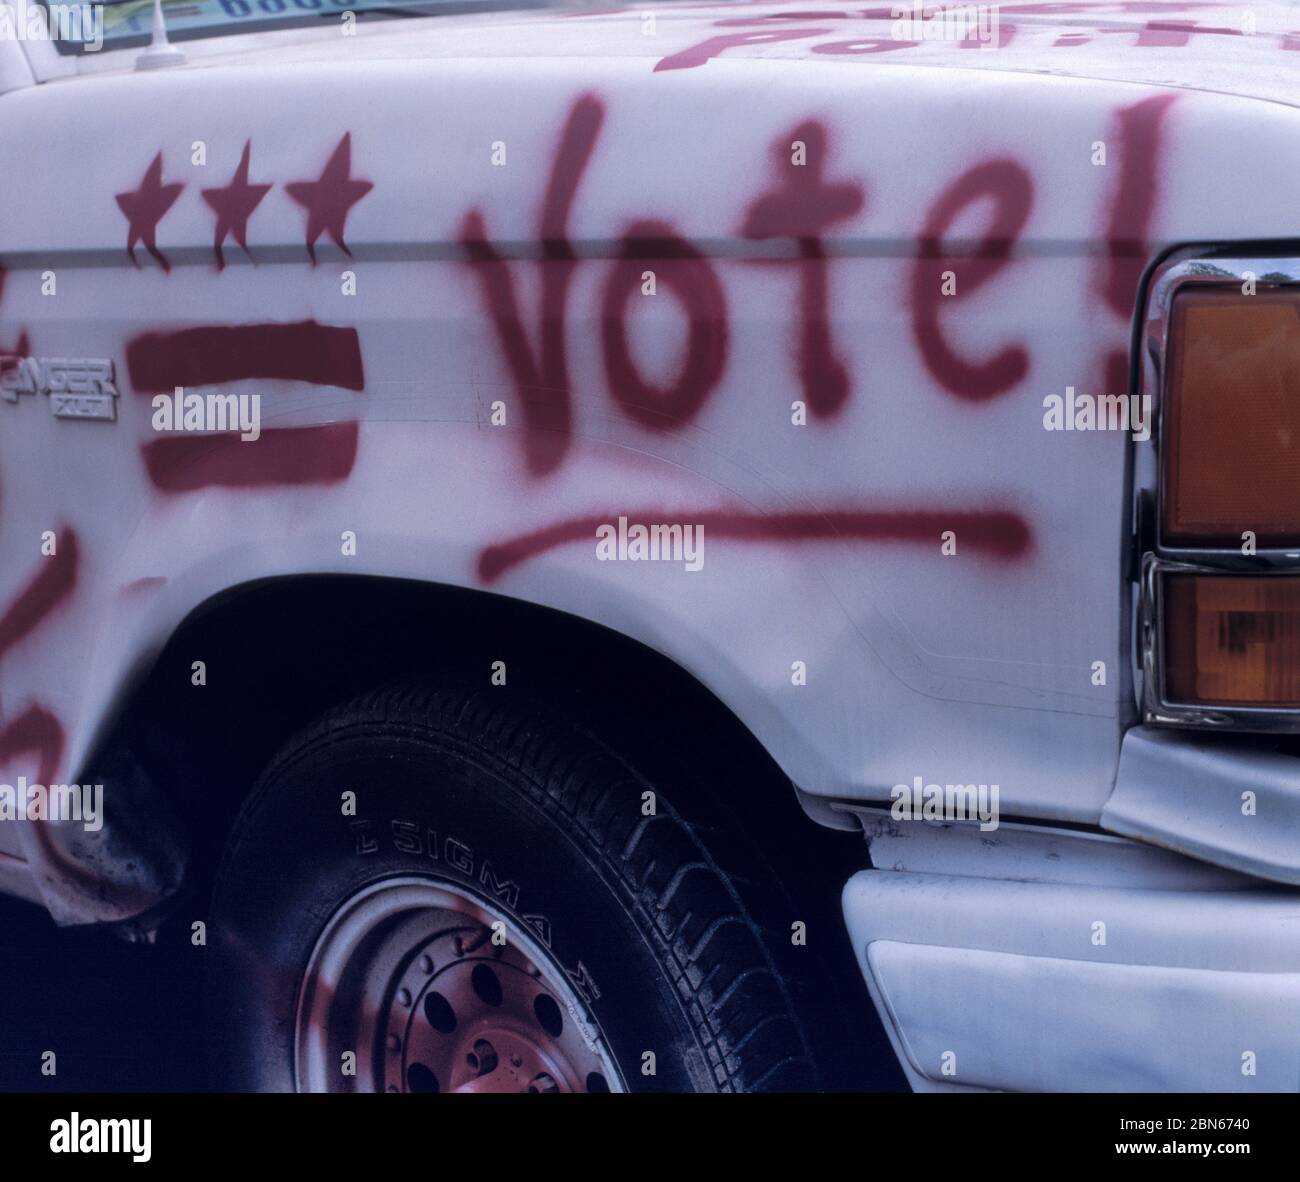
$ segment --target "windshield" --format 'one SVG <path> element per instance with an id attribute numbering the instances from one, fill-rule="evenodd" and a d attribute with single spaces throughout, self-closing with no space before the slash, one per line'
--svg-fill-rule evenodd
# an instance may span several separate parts
<path id="1" fill-rule="evenodd" d="M 323 20 L 344 21 L 348 12 L 356 20 L 427 16 L 447 13 L 543 7 L 548 0 L 163 0 L 168 37 L 175 41 L 287 27 L 320 24 Z M 48 16 L 52 39 L 62 54 L 76 54 L 147 45 L 150 39 L 153 0 L 109 0 L 105 3 L 61 3 L 56 0 L 41 0 Z"/>

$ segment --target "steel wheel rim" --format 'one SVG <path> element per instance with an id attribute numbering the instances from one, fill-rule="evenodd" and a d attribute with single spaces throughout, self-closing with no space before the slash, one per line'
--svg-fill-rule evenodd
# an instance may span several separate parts
<path id="1" fill-rule="evenodd" d="M 468 889 L 429 877 L 405 876 L 380 880 L 351 895 L 329 918 L 312 951 L 298 995 L 295 1018 L 295 1085 L 299 1091 L 479 1092 L 623 1091 L 624 1085 L 600 1029 L 554 957 L 514 919 Z M 493 924 L 504 924 L 505 945 L 493 941 Z M 354 1074 L 344 1073 L 345 1053 L 354 1055 Z"/>

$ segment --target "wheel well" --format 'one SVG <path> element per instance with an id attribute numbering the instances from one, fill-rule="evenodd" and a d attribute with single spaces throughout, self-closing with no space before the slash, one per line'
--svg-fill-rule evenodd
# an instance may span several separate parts
<path id="1" fill-rule="evenodd" d="M 793 787 L 745 725 L 701 683 L 670 659 L 625 635 L 573 615 L 491 593 L 429 583 L 371 577 L 319 575 L 258 582 L 232 589 L 196 608 L 178 628 L 145 678 L 131 695 L 110 743 L 126 745 L 192 825 L 197 852 L 221 835 L 247 789 L 282 744 L 324 710 L 390 681 L 448 673 L 480 675 L 490 685 L 494 662 L 505 662 L 506 691 L 532 692 L 607 733 L 615 746 L 671 748 L 728 771 L 724 780 L 740 793 L 737 812 L 769 813 L 778 803 L 797 805 Z M 206 685 L 192 685 L 192 666 L 203 661 Z M 797 807 L 787 811 L 816 832 Z"/>
<path id="2" fill-rule="evenodd" d="M 505 662 L 505 693 L 523 691 L 568 714 L 652 778 L 670 767 L 685 790 L 708 792 L 724 822 L 750 852 L 734 870 L 742 890 L 781 892 L 794 916 L 807 919 L 822 969 L 808 975 L 814 995 L 801 999 L 817 1013 L 821 1057 L 840 1086 L 862 1086 L 853 1054 L 856 1027 L 870 1011 L 839 913 L 839 894 L 846 879 L 868 862 L 862 836 L 820 827 L 803 812 L 792 784 L 741 720 L 690 673 L 642 643 L 579 617 L 487 592 L 397 579 L 322 575 L 260 582 L 233 589 L 199 607 L 183 622 L 132 694 L 102 750 L 123 747 L 142 766 L 184 822 L 190 843 L 190 888 L 200 909 L 238 810 L 263 768 L 296 733 L 328 709 L 390 682 L 416 677 L 479 676 L 490 687 L 493 662 Z M 205 664 L 206 685 L 192 685 L 195 661 Z M 790 932 L 768 934 L 788 943 Z"/>

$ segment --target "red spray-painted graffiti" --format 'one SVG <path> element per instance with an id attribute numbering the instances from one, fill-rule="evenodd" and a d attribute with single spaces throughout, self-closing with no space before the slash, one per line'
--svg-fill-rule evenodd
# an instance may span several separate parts
<path id="1" fill-rule="evenodd" d="M 726 293 L 711 261 L 664 219 L 647 217 L 626 226 L 600 295 L 600 337 L 610 394 L 629 419 L 652 431 L 676 430 L 698 413 L 726 373 L 729 333 Z M 484 212 L 473 208 L 461 219 L 459 237 L 525 411 L 526 465 L 535 476 L 552 472 L 564 459 L 572 431 L 572 394 L 566 352 L 566 306 L 578 258 L 569 239 L 570 217 L 606 117 L 602 100 L 586 93 L 568 111 L 537 216 L 542 270 L 534 344 L 525 328 L 514 268 L 489 240 Z M 939 313 L 944 265 L 959 258 L 963 282 L 951 305 L 972 297 L 1012 263 L 1014 245 L 1031 215 L 1034 193 L 1030 174 L 1014 159 L 977 164 L 953 182 L 930 208 L 919 235 L 911 289 L 911 324 L 924 362 L 942 389 L 959 399 L 978 403 L 1007 393 L 1024 380 L 1030 364 L 1024 345 L 1009 341 L 988 360 L 961 356 L 943 329 Z M 806 119 L 772 142 L 775 181 L 743 211 L 738 232 L 750 240 L 790 239 L 797 245 L 798 309 L 794 369 L 814 417 L 829 419 L 852 399 L 853 380 L 830 329 L 830 265 L 823 236 L 866 208 L 867 185 L 829 177 L 828 131 Z M 127 368 L 139 394 L 252 378 L 281 379 L 362 391 L 364 374 L 356 330 L 309 322 L 203 327 L 137 336 L 127 346 Z M 742 543 L 844 543 L 935 545 L 943 530 L 953 529 L 971 552 L 996 561 L 1020 561 L 1033 550 L 1033 529 L 1023 516 L 1005 508 L 839 506 L 793 512 L 738 509 L 641 510 L 642 519 L 696 521 L 716 537 Z M 259 449 L 243 448 L 233 436 L 166 437 L 141 448 L 146 473 L 159 492 L 178 495 L 204 487 L 255 488 L 341 483 L 353 473 L 358 452 L 358 423 L 266 430 Z M 1159 150 L 1171 96 L 1160 95 L 1117 112 L 1121 176 L 1106 218 L 1107 253 L 1097 284 L 1116 316 L 1131 315 L 1155 208 Z M 638 370 L 627 335 L 628 308 L 647 259 L 681 305 L 688 323 L 687 344 L 676 378 L 660 386 Z M 65 526 L 52 556 L 0 614 L 0 659 L 41 625 L 76 589 L 79 559 L 78 534 Z M 343 135 L 317 181 L 285 186 L 307 213 L 306 246 L 313 263 L 322 234 L 348 253 L 344 231 L 348 212 L 374 185 L 351 176 L 351 136 Z M 491 583 L 547 550 L 588 540 L 612 515 L 586 513 L 485 545 L 478 557 L 478 578 Z M 141 244 L 166 271 L 171 266 L 156 244 L 156 227 L 185 186 L 163 182 L 162 152 L 155 156 L 136 191 L 116 195 L 128 223 L 128 253 Z M 250 141 L 229 186 L 201 191 L 217 218 L 213 248 L 220 268 L 229 236 L 247 252 L 247 221 L 271 186 L 250 183 Z M 44 778 L 54 778 L 63 748 L 63 728 L 47 707 L 33 703 L 0 732 L 0 761 L 35 752 Z M 659 72 L 700 66 L 732 48 L 816 37 L 819 28 L 770 29 L 721 35 L 659 62 Z M 974 254 L 956 255 L 945 239 L 959 216 L 977 202 L 992 200 L 992 214 Z M 816 53 L 884 53 L 879 38 L 814 45 Z M 1125 381 L 1127 352 L 1116 347 L 1103 357 L 1109 389 Z M 795 140 L 808 152 L 805 167 L 790 168 L 789 153 Z M 0 353 L 0 366 L 30 351 L 25 332 L 12 353 Z M 787 19 L 830 20 L 829 13 L 789 13 Z M 1220 30 L 1164 29 L 1167 36 Z"/>
<path id="2" fill-rule="evenodd" d="M 1097 270 L 1096 289 L 1121 326 L 1127 328 L 1135 314 L 1142 274 L 1150 255 L 1148 237 L 1156 205 L 1166 117 L 1177 96 L 1157 95 L 1137 102 L 1116 112 L 1115 122 L 1120 154 L 1119 178 L 1103 229 L 1106 253 Z M 1130 385 L 1130 362 L 1127 348 L 1118 345 L 1107 353 L 1101 365 L 1107 392 L 1128 392 Z"/>
<path id="3" fill-rule="evenodd" d="M 56 536 L 54 554 L 42 559 L 36 573 L 0 615 L 0 659 L 17 643 L 28 635 L 64 600 L 72 593 L 77 579 L 79 559 L 79 543 L 76 531 L 65 526 Z"/>
<path id="4" fill-rule="evenodd" d="M 156 229 L 159 222 L 170 209 L 185 187 L 183 183 L 162 184 L 163 158 L 160 150 L 148 167 L 138 189 L 116 195 L 116 202 L 128 221 L 127 251 L 134 264 L 139 265 L 135 252 L 136 243 L 141 242 L 165 271 L 170 271 L 170 263 L 156 245 Z"/>
<path id="5" fill-rule="evenodd" d="M 171 332 L 146 332 L 127 342 L 127 365 L 135 392 L 145 395 L 248 379 L 296 381 L 359 391 L 364 389 L 364 371 L 356 329 L 309 322 L 202 326 Z M 220 435 L 159 438 L 141 448 L 148 479 L 163 493 L 184 493 L 204 487 L 264 487 L 338 483 L 350 475 L 356 458 L 360 428 L 352 422 L 297 428 L 277 428 L 264 432 L 258 452 L 237 446 L 240 440 Z M 346 254 L 345 227 L 348 211 L 374 187 L 372 182 L 351 177 L 351 136 L 345 132 L 316 181 L 287 183 L 288 194 L 307 210 L 306 247 L 314 265 L 318 238 L 325 233 Z M 229 234 L 247 252 L 247 221 L 271 187 L 248 182 L 252 141 L 246 141 L 239 165 L 229 186 L 201 191 L 216 216 L 214 247 L 219 269 L 225 266 L 222 244 Z M 184 186 L 161 184 L 162 152 L 154 158 L 139 191 L 116 198 L 130 223 L 128 250 L 140 239 L 167 271 L 170 265 L 155 245 L 154 229 Z"/>
<path id="6" fill-rule="evenodd" d="M 725 293 L 708 260 L 661 220 L 645 219 L 629 228 L 605 287 L 601 310 L 602 343 L 611 394 L 630 419 L 652 430 L 674 430 L 696 414 L 725 372 L 728 333 Z M 964 401 L 981 402 L 1009 393 L 1027 378 L 1031 362 L 1024 343 L 1008 342 L 990 358 L 974 359 L 960 353 L 943 329 L 939 310 L 973 298 L 1012 263 L 1013 249 L 1033 211 L 1034 185 L 1028 170 L 1015 159 L 996 159 L 975 165 L 948 186 L 928 212 L 918 238 L 910 292 L 911 327 L 923 362 L 942 390 Z M 565 232 L 576 188 L 592 156 L 604 112 L 599 100 L 586 94 L 572 108 L 562 134 L 541 220 L 555 232 L 544 244 L 567 265 L 543 277 L 543 367 L 538 366 L 526 338 L 508 265 L 486 240 L 483 214 L 474 209 L 462 224 L 462 238 L 526 412 L 525 444 L 529 470 L 536 475 L 552 471 L 562 459 L 571 427 L 570 389 L 564 353 L 566 298 L 575 260 Z M 750 204 L 740 230 L 750 239 L 792 238 L 799 244 L 800 328 L 796 367 L 811 410 L 819 417 L 832 416 L 851 396 L 852 380 L 831 339 L 826 258 L 821 236 L 830 226 L 859 214 L 866 202 L 864 185 L 825 180 L 826 130 L 809 120 L 772 144 L 778 179 L 774 188 Z M 1131 307 L 1137 278 L 1130 266 L 1146 256 L 1144 237 L 1152 215 L 1159 122 L 1171 99 L 1161 95 L 1121 112 L 1121 180 L 1108 223 L 1107 301 Z M 654 389 L 637 372 L 627 340 L 625 323 L 641 260 L 658 259 L 689 320 L 685 361 L 675 386 Z M 933 543 L 940 520 L 955 521 L 960 513 L 861 511 L 838 505 L 819 517 L 853 527 L 793 529 L 780 515 L 682 514 L 679 519 L 712 518 L 715 536 L 766 540 L 885 540 Z M 536 554 L 592 534 L 608 515 L 588 515 L 557 523 L 482 550 L 479 577 L 492 580 Z M 960 253 L 946 241 L 952 226 L 967 209 L 985 201 L 993 205 L 987 228 L 974 250 Z M 658 68 L 684 68 L 760 35 L 738 34 L 716 40 Z M 1126 351 L 1108 351 L 1102 363 L 1108 390 L 1127 389 Z M 963 517 L 970 529 L 1006 521 L 996 513 Z M 1026 553 L 1029 526 L 1015 518 L 1026 545 L 1008 547 L 1003 556 Z M 791 168 L 790 152 L 800 146 L 808 153 L 802 169 Z M 961 286 L 948 290 L 945 279 L 960 264 Z M 805 36 L 810 30 L 785 30 L 778 33 Z M 540 414 L 535 395 L 545 394 Z"/>
<path id="7" fill-rule="evenodd" d="M 230 183 L 226 187 L 202 189 L 202 197 L 217 217 L 214 235 L 214 249 L 219 270 L 225 267 L 223 244 L 227 236 L 232 236 L 247 255 L 247 224 L 250 217 L 273 186 L 269 184 L 250 184 L 249 179 L 251 141 L 246 141 L 240 162 Z"/>
<path id="8" fill-rule="evenodd" d="M 559 465 L 567 449 L 571 413 L 564 313 L 576 259 L 567 238 L 568 221 L 580 180 L 591 157 L 604 117 L 604 107 L 594 96 L 584 95 L 573 105 L 563 130 L 539 216 L 539 238 L 544 261 L 539 322 L 540 355 L 534 353 L 524 327 L 511 271 L 487 239 L 486 223 L 480 210 L 472 210 L 463 218 L 459 236 L 481 285 L 484 298 L 523 403 L 527 432 L 527 465 L 532 474 L 545 474 Z"/>
<path id="9" fill-rule="evenodd" d="M 169 333 L 145 333 L 128 342 L 127 367 L 136 393 L 144 395 L 247 379 L 285 380 L 359 391 L 364 390 L 364 370 L 356 329 L 309 322 L 197 327 Z M 264 430 L 257 448 L 244 447 L 236 436 L 216 434 L 160 437 L 141 446 L 146 472 L 155 487 L 165 493 L 186 493 L 204 487 L 244 488 L 339 483 L 351 474 L 358 450 L 359 430 L 356 422 Z"/>
<path id="10" fill-rule="evenodd" d="M 290 197 L 307 211 L 305 244 L 311 263 L 317 263 L 316 244 L 324 233 L 346 254 L 352 255 L 345 241 L 345 224 L 350 209 L 375 187 L 372 181 L 351 177 L 351 133 L 344 133 L 316 181 L 291 181 L 284 186 Z M 127 252 L 137 266 L 136 244 L 141 242 L 166 273 L 171 271 L 171 263 L 156 244 L 157 223 L 168 213 L 185 187 L 181 182 L 162 182 L 163 160 L 161 150 L 154 156 L 137 190 L 115 195 L 117 204 L 128 221 Z M 214 253 L 219 271 L 225 268 L 224 241 L 231 235 L 247 255 L 247 222 L 271 188 L 270 184 L 252 184 L 249 179 L 251 141 L 246 141 L 239 164 L 228 186 L 202 189 L 200 194 L 215 216 Z"/>
<path id="11" fill-rule="evenodd" d="M 701 407 L 725 371 L 728 345 L 728 316 L 723 288 L 707 259 L 677 235 L 670 223 L 647 219 L 629 226 L 622 240 L 623 257 L 610 274 L 602 300 L 601 330 L 607 379 L 615 400 L 629 417 L 651 430 L 671 430 L 685 424 Z M 627 340 L 626 319 L 628 304 L 641 283 L 642 267 L 653 258 L 657 277 L 678 297 L 687 316 L 689 332 L 685 359 L 674 383 L 661 389 L 652 385 L 638 371 Z"/>
<path id="12" fill-rule="evenodd" d="M 324 425 L 264 430 L 255 447 L 247 446 L 234 434 L 168 435 L 146 443 L 141 448 L 148 478 L 159 491 L 170 494 L 190 492 L 205 487 L 256 488 L 335 484 L 346 480 L 353 470 L 358 449 L 359 427 L 355 421 Z"/>
<path id="13" fill-rule="evenodd" d="M 311 320 L 299 322 L 197 327 L 167 333 L 151 332 L 131 338 L 126 347 L 127 364 L 133 388 L 140 394 L 168 392 L 175 388 L 222 384 L 244 379 L 289 380 L 361 391 L 364 387 L 364 372 L 356 328 L 327 326 Z"/>
<path id="14" fill-rule="evenodd" d="M 685 424 L 703 405 L 725 371 L 729 332 L 724 290 L 711 261 L 683 239 L 670 222 L 644 218 L 626 227 L 620 239 L 620 258 L 607 276 L 601 302 L 601 335 L 605 372 L 612 396 L 630 418 L 651 430 L 671 430 Z M 462 222 L 460 235 L 524 409 L 526 462 L 532 475 L 546 475 L 563 462 L 572 429 L 571 389 L 566 354 L 567 298 L 577 260 L 567 237 L 568 221 L 579 183 L 593 155 L 604 116 L 603 103 L 586 94 L 573 105 L 562 132 L 540 214 L 543 261 L 540 318 L 540 362 L 528 339 L 511 269 L 488 240 L 483 213 L 472 209 Z M 866 195 L 861 184 L 826 180 L 827 134 L 823 125 L 807 120 L 773 145 L 779 178 L 773 190 L 755 200 L 743 220 L 742 235 L 754 239 L 793 238 L 799 247 L 800 327 L 796 365 L 814 416 L 834 415 L 849 397 L 850 378 L 832 343 L 829 326 L 827 264 L 821 237 L 828 228 L 859 213 Z M 688 322 L 687 348 L 674 380 L 660 388 L 650 383 L 638 371 L 627 338 L 627 309 L 641 279 L 643 264 L 650 265 L 681 303 Z M 793 168 L 789 153 L 796 140 L 805 156 Z"/>
<path id="15" fill-rule="evenodd" d="M 0 659 L 48 618 L 75 590 L 79 567 L 79 544 L 76 532 L 69 526 L 57 531 L 54 553 L 42 560 L 43 565 L 0 615 Z M 63 729 L 54 714 L 40 704 L 32 704 L 0 729 L 0 766 L 6 766 L 19 755 L 36 754 L 38 762 L 37 775 L 39 783 L 49 786 L 56 776 L 63 748 Z M 34 833 L 47 865 L 88 890 L 94 886 L 92 878 L 56 848 L 43 824 L 36 824 Z"/>
<path id="16" fill-rule="evenodd" d="M 57 718 L 44 707 L 34 705 L 27 708 L 6 725 L 0 733 L 0 761 L 7 761 L 19 755 L 32 754 L 37 755 L 38 765 L 37 774 L 43 784 L 48 785 L 55 777 L 64 742 L 63 730 Z"/>
<path id="17" fill-rule="evenodd" d="M 1028 354 L 1022 345 L 1009 345 L 986 362 L 976 363 L 961 358 L 947 341 L 939 325 L 939 307 L 970 298 L 1009 264 L 1012 246 L 1028 220 L 1033 194 L 1032 180 L 1026 170 L 1013 160 L 997 160 L 975 167 L 956 180 L 930 210 L 920 236 L 911 294 L 913 331 L 922 356 L 931 374 L 948 392 L 978 402 L 1007 392 L 1023 380 L 1028 370 Z M 961 284 L 953 294 L 944 294 L 944 273 L 953 269 L 957 259 L 944 251 L 943 237 L 960 212 L 972 203 L 991 198 L 996 209 L 991 224 L 973 257 L 961 261 Z"/>
<path id="18" fill-rule="evenodd" d="M 982 511 L 829 509 L 821 511 L 763 512 L 645 508 L 620 512 L 642 521 L 688 521 L 701 525 L 710 537 L 752 542 L 870 541 L 937 545 L 943 530 L 954 530 L 974 551 L 1005 560 L 1022 558 L 1033 544 L 1030 527 L 1017 513 L 996 509 Z M 529 559 L 560 546 L 595 539 L 597 528 L 613 520 L 613 514 L 574 517 L 484 548 L 479 555 L 478 573 L 481 580 L 489 583 Z"/>
<path id="19" fill-rule="evenodd" d="M 871 54 L 935 44 L 935 40 L 919 41 L 901 36 L 919 21 L 943 17 L 937 6 L 915 4 L 883 8 L 847 9 L 835 11 L 787 11 L 712 20 L 714 27 L 752 29 L 748 32 L 712 36 L 661 59 L 654 68 L 656 73 L 701 67 L 728 51 L 798 41 L 802 42 L 837 31 L 829 27 L 771 28 L 773 22 L 843 22 L 884 25 L 890 28 L 889 36 L 860 35 L 850 40 L 822 42 L 806 47 L 814 54 L 845 55 Z M 978 14 L 972 5 L 966 20 L 970 26 L 977 21 L 986 27 L 946 43 L 957 49 L 1005 48 L 1015 41 L 1020 27 L 1005 18 L 1016 15 L 1089 15 L 1100 21 L 1110 14 L 1137 14 L 1164 11 L 1164 5 L 1135 0 L 1129 2 L 1088 6 L 1042 3 L 983 6 Z M 1152 19 L 1138 25 L 1097 23 L 1058 36 L 1048 44 L 1057 48 L 1075 48 L 1092 43 L 1095 37 L 1122 37 L 1136 48 L 1182 48 L 1199 36 L 1244 36 L 1241 28 L 1203 25 L 1194 20 Z M 1290 31 L 1277 37 L 1282 49 L 1300 48 L 1300 35 Z M 1186 9 L 1213 7 L 1217 5 L 1188 3 Z M 993 37 L 991 14 L 996 14 L 996 42 Z"/>
<path id="20" fill-rule="evenodd" d="M 810 120 L 796 126 L 788 136 L 778 137 L 771 148 L 779 183 L 772 192 L 756 200 L 748 209 L 741 232 L 750 239 L 794 238 L 800 251 L 800 329 L 798 368 L 810 410 L 817 417 L 829 417 L 838 412 L 849 396 L 851 380 L 845 363 L 837 356 L 829 329 L 827 263 L 821 236 L 831 226 L 859 214 L 865 203 L 865 187 L 853 182 L 829 183 L 825 178 L 828 133 L 822 124 Z M 802 150 L 804 158 L 791 157 Z"/>
<path id="21" fill-rule="evenodd" d="M 828 31 L 820 28 L 798 28 L 747 32 L 716 35 L 698 44 L 663 58 L 654 67 L 654 72 L 660 72 L 700 67 L 729 49 L 797 40 L 818 36 Z"/>
<path id="22" fill-rule="evenodd" d="M 1156 201 L 1164 121 L 1175 99 L 1174 95 L 1157 95 L 1121 109 L 1116 119 L 1120 149 L 1120 180 L 1105 229 L 1108 263 L 1101 280 L 1101 293 L 1110 309 L 1126 319 L 1132 315 L 1140 278 L 1148 257 L 1146 241 Z"/>
<path id="23" fill-rule="evenodd" d="M 345 133 L 316 181 L 291 182 L 285 186 L 290 196 L 307 210 L 306 245 L 312 264 L 317 262 L 316 243 L 322 234 L 328 233 L 332 241 L 347 254 L 352 254 L 345 242 L 344 229 L 347 216 L 351 208 L 374 187 L 371 181 L 351 178 L 351 135 Z"/>
<path id="24" fill-rule="evenodd" d="M 646 219 L 629 227 L 621 241 L 623 252 L 603 290 L 601 328 L 606 374 L 614 399 L 633 421 L 653 430 L 673 430 L 692 417 L 721 379 L 727 354 L 727 311 L 722 286 L 708 262 L 666 222 Z M 780 178 L 775 190 L 753 202 L 741 232 L 754 239 L 788 237 L 801 244 L 800 337 L 797 368 L 815 414 L 832 416 L 850 396 L 849 373 L 836 356 L 828 326 L 826 257 L 819 236 L 834 223 L 855 215 L 866 201 L 864 187 L 845 182 L 830 185 L 824 176 L 827 136 L 823 127 L 809 120 L 773 146 Z M 944 529 L 958 529 L 974 551 L 1005 559 L 1024 557 L 1030 547 L 1031 530 L 1021 516 L 1002 510 L 872 510 L 838 507 L 818 512 L 678 511 L 645 510 L 642 519 L 698 521 L 715 537 L 757 542 L 864 541 L 935 545 Z M 625 312 L 646 260 L 655 260 L 656 268 L 684 306 L 690 324 L 685 359 L 675 386 L 653 390 L 636 371 L 625 335 Z M 484 237 L 484 221 L 474 210 L 461 235 L 484 288 L 485 299 L 521 397 L 531 394 L 540 377 L 526 341 L 508 269 Z M 543 325 L 556 333 L 548 389 L 552 399 L 544 462 L 539 462 L 536 411 L 527 419 L 529 471 L 544 473 L 559 464 L 571 419 L 563 357 L 565 297 L 574 259 L 569 251 L 566 267 L 547 290 L 543 276 Z M 591 538 L 609 516 L 593 514 L 564 520 L 484 548 L 478 559 L 478 577 L 487 584 L 545 551 Z M 586 95 L 570 114 L 560 142 L 559 158 L 543 208 L 543 222 L 556 190 L 556 173 L 565 178 L 562 230 L 578 179 L 589 160 L 603 110 Z M 997 220 L 989 255 L 1001 260 L 1028 212 L 1016 207 Z M 957 189 L 952 208 L 931 219 L 942 230 L 961 206 L 981 193 L 984 176 L 976 176 L 973 192 Z M 797 139 L 813 166 L 795 177 L 784 172 L 790 148 Z M 590 137 L 576 139 L 584 111 Z"/>
<path id="25" fill-rule="evenodd" d="M 247 378 L 275 378 L 363 390 L 364 374 L 356 330 L 308 323 L 203 327 L 172 333 L 146 333 L 127 344 L 128 368 L 138 393 Z M 266 430 L 256 457 L 232 435 L 171 437 L 155 440 L 141 448 L 146 471 L 155 487 L 169 494 L 207 486 L 262 487 L 345 481 L 355 464 L 360 426 L 353 422 L 314 427 Z M 43 624 L 75 591 L 81 562 L 77 531 L 65 526 L 56 535 L 54 550 L 0 615 L 0 659 Z M 0 768 L 25 755 L 36 756 L 38 779 L 48 786 L 57 776 L 64 749 L 64 730 L 55 713 L 36 701 L 0 729 Z M 139 193 L 118 199 L 137 236 L 165 268 L 170 268 L 153 241 L 153 226 L 180 189 L 156 201 L 162 154 L 157 156 Z M 32 828 L 43 872 L 98 898 L 105 897 L 105 883 L 57 846 L 44 823 Z M 139 910 L 155 900 L 128 887 L 111 891 L 120 906 Z M 30 350 L 26 334 L 21 334 L 16 351 L 2 356 L 9 364 Z M 142 579 L 134 587 L 166 582 L 160 579 Z M 244 246 L 242 227 L 234 227 L 237 240 Z M 141 209 L 155 201 L 146 218 Z M 0 295 L 6 277 L 0 270 Z"/>

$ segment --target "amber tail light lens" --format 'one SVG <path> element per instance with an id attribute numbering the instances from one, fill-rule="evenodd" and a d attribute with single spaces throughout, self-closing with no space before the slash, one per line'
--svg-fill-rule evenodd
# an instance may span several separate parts
<path id="1" fill-rule="evenodd" d="M 1300 707 L 1300 576 L 1253 576 L 1167 575 L 1164 586 L 1165 628 L 1165 700 L 1182 704 L 1231 706 Z"/>
<path id="2" fill-rule="evenodd" d="M 1245 295 L 1236 288 L 1183 292 L 1174 299 L 1169 335 L 1163 446 L 1165 461 L 1163 532 L 1166 539 L 1180 545 L 1241 546 L 1243 531 L 1253 531 L 1258 546 L 1300 544 L 1300 289 Z"/>

